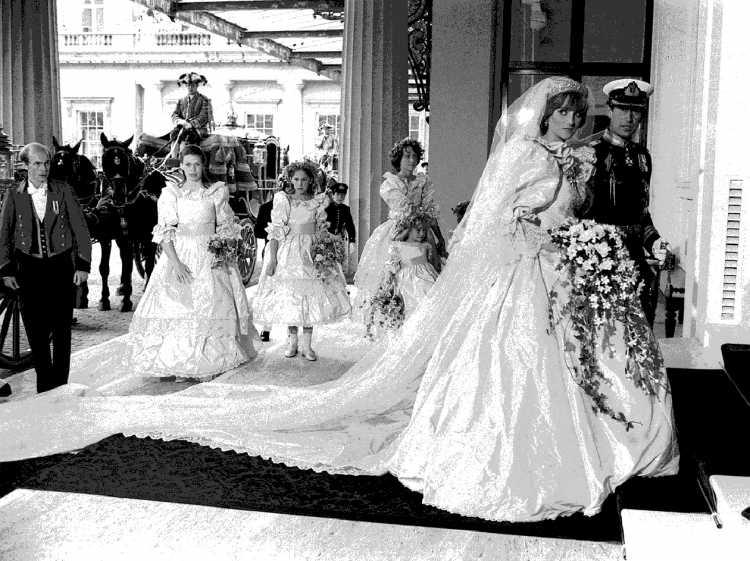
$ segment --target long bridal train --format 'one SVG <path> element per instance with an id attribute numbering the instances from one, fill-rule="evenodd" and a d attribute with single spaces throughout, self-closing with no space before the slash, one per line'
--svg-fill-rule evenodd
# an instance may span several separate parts
<path id="1" fill-rule="evenodd" d="M 560 283 L 562 273 L 554 268 L 559 258 L 544 232 L 569 218 L 580 196 L 560 170 L 561 147 L 540 140 L 539 125 L 548 100 L 555 94 L 581 90 L 579 84 L 563 77 L 541 81 L 511 107 L 510 118 L 527 117 L 516 130 L 501 127 L 451 255 L 435 286 L 397 334 L 375 345 L 338 379 L 310 387 L 208 383 L 168 396 L 104 396 L 68 388 L 0 407 L 0 461 L 78 448 L 114 433 L 186 440 L 258 455 L 291 465 L 339 473 L 369 474 L 394 473 L 405 485 L 422 493 L 424 502 L 457 513 L 495 520 L 532 521 L 581 511 L 593 515 L 616 486 L 634 475 L 658 476 L 676 472 L 678 461 L 669 394 L 647 395 L 627 379 L 623 340 L 618 341 L 613 353 L 601 346 L 595 358 L 607 383 L 601 387 L 611 405 L 636 423 L 632 427 L 593 412 L 591 400 L 574 381 L 570 368 L 577 360 L 565 331 L 550 329 L 548 289 Z M 261 356 L 245 366 L 249 371 L 262 361 Z"/>

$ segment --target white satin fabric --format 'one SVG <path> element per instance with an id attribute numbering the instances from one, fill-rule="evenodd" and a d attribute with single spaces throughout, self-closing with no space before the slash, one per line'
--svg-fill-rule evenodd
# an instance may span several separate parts
<path id="1" fill-rule="evenodd" d="M 237 265 L 212 269 L 213 257 L 208 250 L 209 239 L 218 230 L 233 222 L 234 215 L 228 203 L 228 190 L 224 183 L 217 183 L 207 188 L 197 185 L 184 184 L 181 188 L 171 183 L 165 187 L 158 201 L 158 223 L 154 230 L 155 240 L 172 239 L 177 255 L 192 273 L 193 279 L 190 283 L 180 283 L 166 254 L 158 260 L 146 289 L 133 316 L 129 331 L 130 367 L 133 375 L 144 376 L 206 379 L 244 363 L 256 354 L 250 337 L 255 333 L 249 306 Z"/>
<path id="2" fill-rule="evenodd" d="M 397 255 L 400 265 L 396 278 L 398 290 L 404 301 L 405 315 L 407 317 L 413 313 L 435 283 L 438 275 L 434 268 L 427 259 L 427 250 L 428 244 L 424 243 L 398 242 L 392 242 L 391 250 Z"/>
<path id="3" fill-rule="evenodd" d="M 602 346 L 598 361 L 610 384 L 602 386 L 611 406 L 636 423 L 633 429 L 592 412 L 590 400 L 573 381 L 570 368 L 577 366 L 575 343 L 565 329 L 548 330 L 548 291 L 560 278 L 554 266 L 558 257 L 544 230 L 568 217 L 580 196 L 563 178 L 551 147 L 521 135 L 494 150 L 481 177 L 463 233 L 435 284 L 398 333 L 382 340 L 340 378 L 309 388 L 260 385 L 200 384 L 180 393 L 161 397 L 96 395 L 85 388 L 67 386 L 32 399 L 0 406 L 0 461 L 75 449 L 117 432 L 169 439 L 182 439 L 261 456 L 291 465 L 336 473 L 373 474 L 392 472 L 406 485 L 422 493 L 424 502 L 453 512 L 495 520 L 532 521 L 581 511 L 593 515 L 616 486 L 634 475 L 655 476 L 675 473 L 678 459 L 669 394 L 646 396 L 627 378 L 622 344 L 613 351 Z M 519 218 L 521 209 L 531 211 L 541 224 Z M 567 294 L 559 286 L 561 303 Z"/>
<path id="4" fill-rule="evenodd" d="M 368 301 L 374 294 L 380 282 L 388 257 L 389 248 L 394 236 L 393 228 L 397 219 L 408 213 L 411 207 L 433 204 L 434 196 L 434 186 L 426 174 L 417 175 L 410 181 L 391 172 L 386 172 L 383 176 L 384 180 L 380 189 L 380 196 L 389 208 L 388 219 L 374 230 L 368 239 L 359 260 L 353 283 L 357 288 L 357 296 L 353 304 L 355 317 L 363 322 L 369 309 Z"/>
<path id="5" fill-rule="evenodd" d="M 279 191 L 274 197 L 271 221 L 268 227 L 268 239 L 278 240 L 277 265 L 274 275 L 266 275 L 267 261 L 265 261 L 259 281 L 257 294 L 253 302 L 253 311 L 256 322 L 263 325 L 311 326 L 338 321 L 348 316 L 351 310 L 345 279 L 340 265 L 325 281 L 317 277 L 313 262 L 312 247 L 315 239 L 318 223 L 326 220 L 325 208 L 328 201 L 325 195 L 304 201 L 291 198 Z"/>

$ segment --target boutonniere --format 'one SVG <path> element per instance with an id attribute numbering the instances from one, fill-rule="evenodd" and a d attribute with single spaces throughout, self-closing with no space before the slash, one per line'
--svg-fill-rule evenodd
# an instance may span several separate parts
<path id="1" fill-rule="evenodd" d="M 57 200 L 53 200 L 52 203 L 52 207 L 53 211 L 57 216 L 59 213 L 59 203 Z"/>

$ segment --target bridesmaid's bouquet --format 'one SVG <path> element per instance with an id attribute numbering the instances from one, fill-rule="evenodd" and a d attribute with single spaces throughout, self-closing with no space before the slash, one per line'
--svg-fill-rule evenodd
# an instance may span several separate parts
<path id="1" fill-rule="evenodd" d="M 317 277 L 324 280 L 337 275 L 339 266 L 343 263 L 346 258 L 346 247 L 342 238 L 330 233 L 327 223 L 323 222 L 318 225 L 317 232 L 312 247 L 312 256 L 314 269 Z"/>
<path id="2" fill-rule="evenodd" d="M 213 256 L 212 268 L 220 268 L 235 264 L 243 254 L 244 250 L 244 243 L 241 235 L 242 227 L 236 222 L 232 224 L 227 224 L 220 227 L 215 234 L 210 237 L 208 244 L 208 250 Z"/>
<path id="3" fill-rule="evenodd" d="M 632 428 L 633 422 L 626 419 L 623 413 L 612 410 L 600 388 L 607 381 L 599 365 L 597 347 L 601 340 L 607 347 L 616 330 L 616 323 L 623 324 L 626 349 L 626 374 L 636 386 L 649 395 L 656 395 L 666 384 L 662 357 L 642 309 L 639 298 L 642 287 L 635 266 L 623 241 L 623 236 L 617 227 L 586 220 L 570 219 L 550 232 L 551 241 L 561 249 L 561 259 L 557 269 L 567 273 L 570 295 L 568 300 L 559 302 L 557 291 L 550 290 L 550 320 L 552 329 L 563 320 L 570 320 L 577 343 L 580 366 L 573 369 L 576 381 L 594 402 L 593 409 L 625 424 L 627 429 Z M 560 311 L 556 317 L 555 306 Z"/>
<path id="4" fill-rule="evenodd" d="M 395 331 L 401 327 L 405 318 L 405 305 L 397 284 L 397 276 L 400 266 L 400 261 L 393 251 L 389 249 L 389 257 L 382 275 L 381 280 L 374 294 L 368 301 L 369 308 L 365 320 L 366 336 L 374 340 L 376 331 Z"/>

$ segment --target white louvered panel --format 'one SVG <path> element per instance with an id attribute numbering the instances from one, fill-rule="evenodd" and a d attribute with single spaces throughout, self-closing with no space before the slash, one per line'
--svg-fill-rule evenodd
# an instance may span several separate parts
<path id="1" fill-rule="evenodd" d="M 742 216 L 742 201 L 743 181 L 739 179 L 731 179 L 729 183 L 729 193 L 727 211 L 725 251 L 722 292 L 721 318 L 725 320 L 735 320 L 736 309 L 738 271 L 740 263 L 740 239 Z"/>

